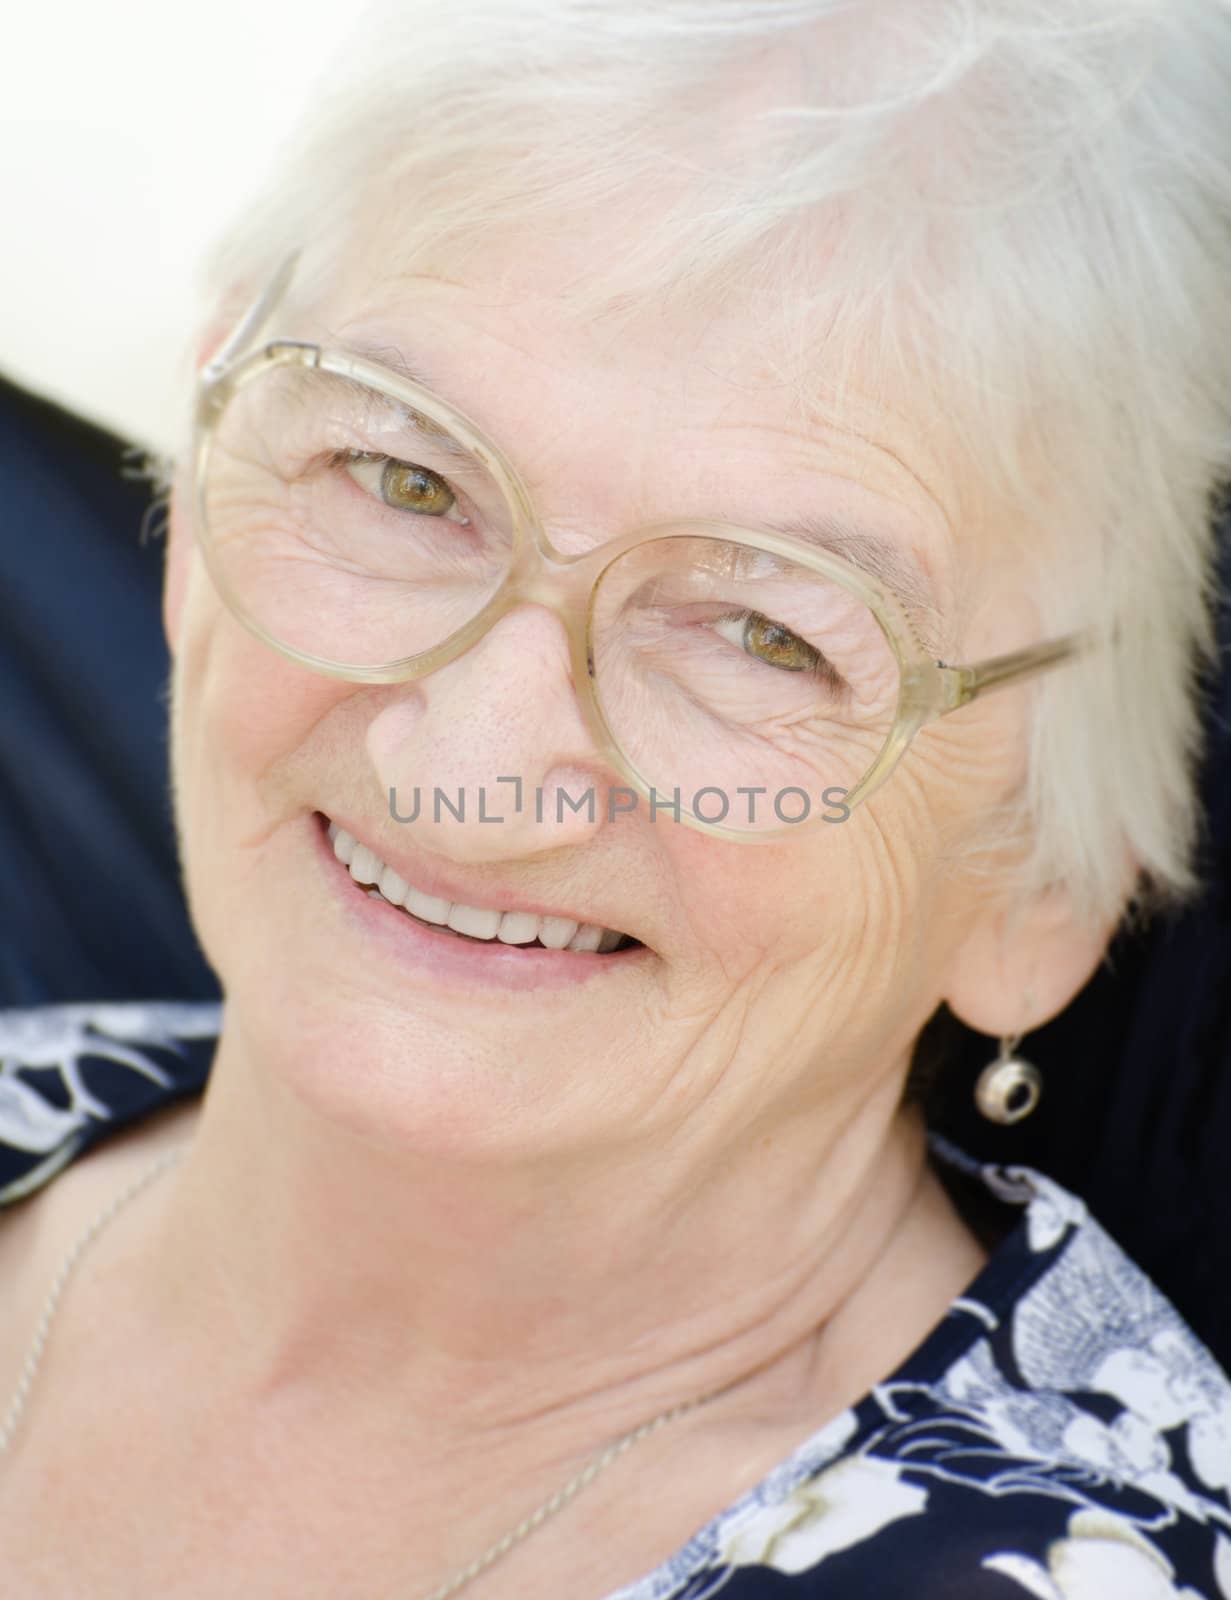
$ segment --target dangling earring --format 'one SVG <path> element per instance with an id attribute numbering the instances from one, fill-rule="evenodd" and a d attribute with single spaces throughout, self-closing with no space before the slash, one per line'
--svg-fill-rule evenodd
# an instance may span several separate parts
<path id="1" fill-rule="evenodd" d="M 999 1055 L 983 1069 L 976 1084 L 975 1099 L 978 1109 L 983 1116 L 994 1123 L 1007 1125 L 1017 1123 L 1030 1115 L 1039 1103 L 1043 1086 L 1042 1075 L 1033 1064 L 1016 1054 L 1022 1035 L 1001 1036 Z"/>

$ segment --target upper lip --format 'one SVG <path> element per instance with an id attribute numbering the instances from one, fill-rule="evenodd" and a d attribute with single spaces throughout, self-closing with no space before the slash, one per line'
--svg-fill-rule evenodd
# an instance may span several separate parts
<path id="1" fill-rule="evenodd" d="M 335 812 L 320 812 L 327 823 L 332 822 L 350 834 L 415 888 L 431 896 L 477 909 L 522 912 L 545 917 L 554 917 L 615 930 L 635 938 L 639 937 L 621 923 L 607 920 L 590 912 L 586 913 L 542 903 L 502 888 L 497 891 L 462 889 L 418 858 L 412 861 L 402 852 L 389 849 L 373 830 L 365 830 Z"/>

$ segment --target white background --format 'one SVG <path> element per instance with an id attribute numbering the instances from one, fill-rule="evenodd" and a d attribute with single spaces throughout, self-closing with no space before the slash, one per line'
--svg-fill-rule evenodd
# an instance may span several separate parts
<path id="1" fill-rule="evenodd" d="M 217 0 L 189 5 L 182 0 L 0 0 L 0 371 L 146 444 L 170 446 L 166 419 L 183 367 L 194 316 L 196 272 L 203 251 L 255 188 L 281 135 L 293 123 L 337 41 L 350 29 L 359 10 L 355 0 Z"/>

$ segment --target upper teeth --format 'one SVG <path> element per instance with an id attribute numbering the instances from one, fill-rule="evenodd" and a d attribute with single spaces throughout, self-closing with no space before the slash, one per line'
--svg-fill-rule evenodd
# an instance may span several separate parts
<path id="1" fill-rule="evenodd" d="M 420 919 L 482 940 L 496 940 L 508 944 L 527 944 L 537 939 L 549 949 L 602 953 L 612 951 L 622 938 L 621 932 L 565 918 L 518 911 L 501 911 L 468 906 L 428 895 L 414 887 L 344 829 L 331 821 L 328 830 L 336 858 L 349 868 L 352 878 L 361 885 L 374 885 L 384 899 Z"/>

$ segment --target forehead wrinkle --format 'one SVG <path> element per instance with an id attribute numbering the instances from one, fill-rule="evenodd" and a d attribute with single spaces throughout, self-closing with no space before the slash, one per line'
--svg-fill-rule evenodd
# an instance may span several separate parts
<path id="1" fill-rule="evenodd" d="M 873 449 L 886 456 L 919 487 L 938 515 L 945 534 L 952 545 L 956 540 L 956 532 L 953 521 L 941 495 L 901 453 L 881 440 L 874 439 L 853 429 L 841 429 L 852 437 L 859 439 Z"/>
<path id="2" fill-rule="evenodd" d="M 947 532 L 953 534 L 952 520 L 939 493 L 899 451 L 880 439 L 855 427 L 825 417 L 816 419 L 815 426 L 824 432 L 858 442 L 892 462 L 897 469 L 906 474 L 925 495 L 940 517 Z M 765 421 L 745 420 L 722 421 L 717 419 L 713 423 L 693 425 L 693 430 L 712 434 L 724 430 L 735 432 L 769 433 L 802 449 L 808 455 L 823 455 L 823 444 L 819 438 L 805 428 Z"/>

